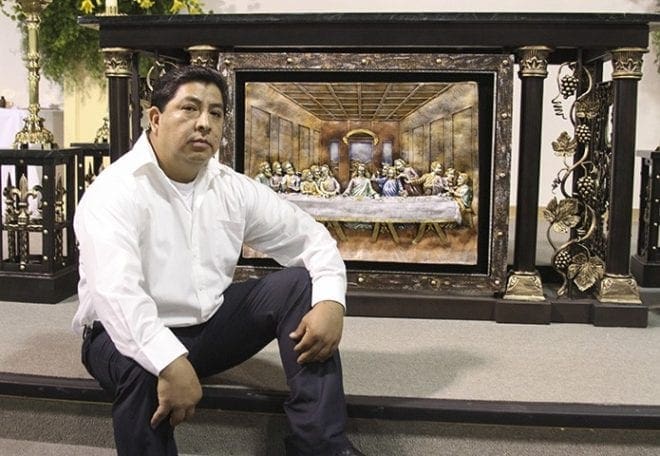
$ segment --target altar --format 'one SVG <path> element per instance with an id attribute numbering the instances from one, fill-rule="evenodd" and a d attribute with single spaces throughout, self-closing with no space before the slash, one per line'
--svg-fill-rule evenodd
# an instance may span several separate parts
<path id="1" fill-rule="evenodd" d="M 427 173 L 433 159 L 475 180 L 474 233 L 463 231 L 477 260 L 470 262 L 361 261 L 358 253 L 348 262 L 349 298 L 354 314 L 373 315 L 404 313 L 420 317 L 489 318 L 504 322 L 548 323 L 552 321 L 589 322 L 599 325 L 645 326 L 648 316 L 630 272 L 630 246 L 620 240 L 631 238 L 637 92 L 643 55 L 648 51 L 650 24 L 660 22 L 660 14 L 552 13 L 341 13 L 333 14 L 232 14 L 189 16 L 112 16 L 80 18 L 82 24 L 100 29 L 100 44 L 106 56 L 110 106 L 110 153 L 113 160 L 127 152 L 140 131 L 140 103 L 130 86 L 140 83 L 134 72 L 142 53 L 155 55 L 165 63 L 207 65 L 219 69 L 229 88 L 224 140 L 219 159 L 240 171 L 251 172 L 266 154 L 269 162 L 290 160 L 299 169 L 327 163 L 344 186 L 351 168 L 350 137 L 337 134 L 336 122 L 343 122 L 341 131 L 368 131 L 371 136 L 354 139 L 371 141 L 375 155 L 368 157 L 371 173 L 384 157 L 407 160 L 419 173 Z M 391 237 L 396 237 L 397 223 L 461 224 L 452 202 L 416 207 L 381 201 L 312 202 L 292 196 L 292 202 L 306 208 L 319 220 L 330 224 L 349 223 L 392 224 Z M 343 117 L 322 102 L 321 87 L 328 87 L 340 106 L 348 82 L 359 86 L 354 93 L 378 92 L 383 105 L 399 106 L 412 97 L 412 92 L 431 85 L 437 93 L 454 91 L 452 100 L 463 100 L 468 87 L 475 95 L 472 102 L 461 105 L 427 96 L 428 104 L 412 106 L 407 117 L 393 113 L 378 119 L 365 116 L 366 105 L 357 106 L 354 116 Z M 569 243 L 555 245 L 550 267 L 536 263 L 539 204 L 539 185 L 557 185 L 559 198 L 545 209 L 546 218 L 553 229 L 570 233 Z M 541 145 L 542 114 L 545 103 L 551 103 L 557 114 L 577 113 L 551 145 Z M 551 147 L 565 163 L 581 162 L 583 170 L 568 167 L 555 181 L 541 182 L 540 161 L 542 149 Z M 519 144 L 511 145 L 513 114 L 513 77 L 521 79 L 520 105 L 516 107 L 520 133 Z M 266 274 L 274 265 L 248 262 L 237 267 L 237 279 Z M 557 93 L 543 94 L 548 65 L 560 67 Z M 405 310 L 389 297 L 396 292 L 416 297 L 415 311 Z M 510 173 L 517 173 L 517 201 L 510 201 Z M 516 206 L 514 237 L 509 241 L 509 206 Z M 511 147 L 519 149 L 518 169 L 511 169 Z M 377 238 L 378 247 L 403 248 L 390 240 Z M 257 91 L 274 103 L 262 103 L 249 97 Z M 557 294 L 548 297 L 545 286 L 559 282 Z M 433 245 L 438 258 L 452 247 Z M 507 246 L 514 246 L 513 263 L 507 265 Z M 612 64 L 611 80 L 605 80 L 604 64 Z M 307 105 L 302 97 L 319 94 Z M 408 92 L 400 99 L 394 92 Z M 458 237 L 453 245 L 465 245 Z"/>

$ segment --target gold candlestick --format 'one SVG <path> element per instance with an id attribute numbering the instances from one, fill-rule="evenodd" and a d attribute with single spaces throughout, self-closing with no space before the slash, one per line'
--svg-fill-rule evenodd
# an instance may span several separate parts
<path id="1" fill-rule="evenodd" d="M 118 15 L 118 4 L 117 0 L 106 0 L 105 3 L 105 14 L 108 15 Z"/>
<path id="2" fill-rule="evenodd" d="M 14 148 L 20 149 L 33 148 L 50 149 L 56 147 L 53 134 L 43 126 L 44 119 L 39 116 L 40 107 L 39 102 L 40 58 L 38 46 L 39 41 L 40 14 L 53 0 L 16 0 L 25 15 L 25 21 L 28 33 L 28 50 L 26 58 L 26 65 L 28 70 L 29 98 L 28 116 L 24 120 L 24 128 L 15 135 Z"/>

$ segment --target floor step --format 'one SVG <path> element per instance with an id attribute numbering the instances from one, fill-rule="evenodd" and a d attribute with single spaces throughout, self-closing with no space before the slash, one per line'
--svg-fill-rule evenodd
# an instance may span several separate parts
<path id="1" fill-rule="evenodd" d="M 600 429 L 465 424 L 409 420 L 404 421 L 354 418 L 349 420 L 349 435 L 353 442 L 369 455 L 462 455 L 583 455 L 616 456 L 625 455 L 648 456 L 660 454 L 660 430 Z M 109 404 L 1 396 L 0 404 L 0 456 L 108 456 L 114 454 Z M 286 421 L 282 414 L 243 412 L 230 412 L 214 409 L 200 409 L 191 422 L 182 424 L 177 430 L 177 442 L 182 456 L 277 456 L 283 454 L 282 438 L 286 432 Z"/>

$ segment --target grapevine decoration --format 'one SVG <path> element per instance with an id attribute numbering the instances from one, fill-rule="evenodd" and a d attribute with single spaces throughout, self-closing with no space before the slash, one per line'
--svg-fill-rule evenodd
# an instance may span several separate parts
<path id="1" fill-rule="evenodd" d="M 575 94 L 579 83 L 578 78 L 574 74 L 570 73 L 563 76 L 559 81 L 559 91 L 564 100 L 567 99 Z M 563 107 L 558 95 L 552 102 L 554 110 L 556 115 L 561 116 L 563 119 L 567 119 L 563 111 Z"/>
<path id="2" fill-rule="evenodd" d="M 603 278 L 605 266 L 605 225 L 608 207 L 607 199 L 611 151 L 605 133 L 609 118 L 609 107 L 611 103 L 611 87 L 609 83 L 594 84 L 591 73 L 576 62 L 561 64 L 557 77 L 558 95 L 551 101 L 555 114 L 570 121 L 573 127 L 573 136 L 564 130 L 551 145 L 556 156 L 561 157 L 563 165 L 552 184 L 554 196 L 544 211 L 544 217 L 549 223 L 547 238 L 554 252 L 551 258 L 551 266 L 563 277 L 563 283 L 557 294 L 563 296 L 570 292 L 572 283 L 582 292 L 588 291 Z"/>

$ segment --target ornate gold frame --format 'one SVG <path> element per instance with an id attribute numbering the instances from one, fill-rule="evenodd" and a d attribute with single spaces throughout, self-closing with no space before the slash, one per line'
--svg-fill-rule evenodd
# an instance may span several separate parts
<path id="1" fill-rule="evenodd" d="M 511 145 L 513 81 L 513 57 L 509 55 L 487 54 L 387 54 L 365 53 L 237 53 L 227 52 L 219 55 L 219 69 L 226 79 L 228 87 L 228 113 L 225 121 L 224 144 L 220 157 L 221 161 L 234 166 L 239 155 L 236 146 L 237 89 L 236 74 L 241 71 L 258 72 L 287 72 L 306 71 L 403 73 L 407 72 L 462 73 L 484 73 L 493 75 L 492 132 L 491 168 L 481 170 L 490 174 L 490 201 L 481 202 L 489 206 L 488 232 L 478 233 L 488 238 L 487 265 L 485 273 L 437 272 L 382 269 L 349 269 L 349 291 L 373 291 L 385 295 L 394 292 L 411 292 L 422 295 L 434 295 L 449 294 L 469 296 L 492 296 L 503 292 L 506 284 Z M 250 265 L 240 265 L 237 270 L 237 278 L 259 276 L 267 272 L 269 268 Z"/>

